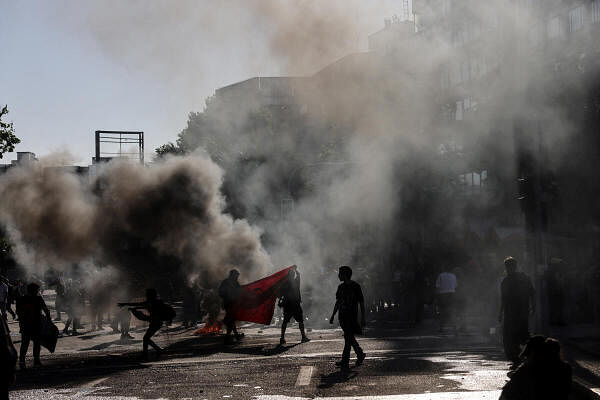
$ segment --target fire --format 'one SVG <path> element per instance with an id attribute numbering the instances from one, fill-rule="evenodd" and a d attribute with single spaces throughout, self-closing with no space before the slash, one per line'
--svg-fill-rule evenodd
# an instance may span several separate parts
<path id="1" fill-rule="evenodd" d="M 204 326 L 200 328 L 193 333 L 196 335 L 201 335 L 220 334 L 223 326 L 223 322 L 216 320 L 212 320 L 207 319 L 205 322 Z"/>

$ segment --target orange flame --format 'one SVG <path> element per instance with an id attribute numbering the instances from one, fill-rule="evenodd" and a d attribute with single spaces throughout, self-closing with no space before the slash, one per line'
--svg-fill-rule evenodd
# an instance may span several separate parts
<path id="1" fill-rule="evenodd" d="M 200 328 L 193 333 L 196 335 L 201 335 L 220 334 L 223 326 L 223 322 L 217 320 L 211 321 L 207 319 L 205 322 L 204 326 Z"/>

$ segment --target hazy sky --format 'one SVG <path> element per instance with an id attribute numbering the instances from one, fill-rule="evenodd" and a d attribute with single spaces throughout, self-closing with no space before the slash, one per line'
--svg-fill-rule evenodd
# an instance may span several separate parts
<path id="1" fill-rule="evenodd" d="M 0 76 L 0 105 L 8 104 L 10 112 L 8 120 L 14 122 L 16 133 L 22 141 L 17 150 L 34 152 L 39 155 L 66 150 L 75 156 L 75 164 L 88 165 L 94 150 L 93 132 L 98 129 L 113 130 L 143 130 L 146 135 L 146 155 L 150 158 L 158 145 L 173 140 L 185 125 L 189 111 L 201 111 L 206 97 L 222 86 L 254 76 L 268 76 L 292 73 L 311 73 L 349 51 L 366 50 L 366 36 L 382 27 L 384 17 L 402 13 L 402 0 L 338 0 L 316 4 L 316 0 L 174 0 L 170 1 L 146 0 L 29 1 L 25 0 L 0 0 L 0 58 L 2 69 Z M 0 163 L 8 163 L 16 154 L 6 154 Z M 322 48 L 323 41 L 333 43 L 329 48 Z"/>

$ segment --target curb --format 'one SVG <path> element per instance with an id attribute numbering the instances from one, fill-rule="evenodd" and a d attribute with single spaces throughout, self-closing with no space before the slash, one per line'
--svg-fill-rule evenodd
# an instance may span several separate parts
<path id="1" fill-rule="evenodd" d="M 572 382 L 572 393 L 576 395 L 578 399 L 595 400 L 600 399 L 600 388 L 594 387 L 586 381 L 578 377 L 573 377 Z"/>

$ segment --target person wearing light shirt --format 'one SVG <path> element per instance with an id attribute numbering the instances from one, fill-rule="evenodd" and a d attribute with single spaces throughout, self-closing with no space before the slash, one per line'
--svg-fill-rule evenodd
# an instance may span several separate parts
<path id="1" fill-rule="evenodd" d="M 435 284 L 437 296 L 437 301 L 440 326 L 440 331 L 443 331 L 444 327 L 452 322 L 455 328 L 457 328 L 453 322 L 454 310 L 454 299 L 457 286 L 457 282 L 456 275 L 451 272 L 443 271 L 438 276 Z"/>

